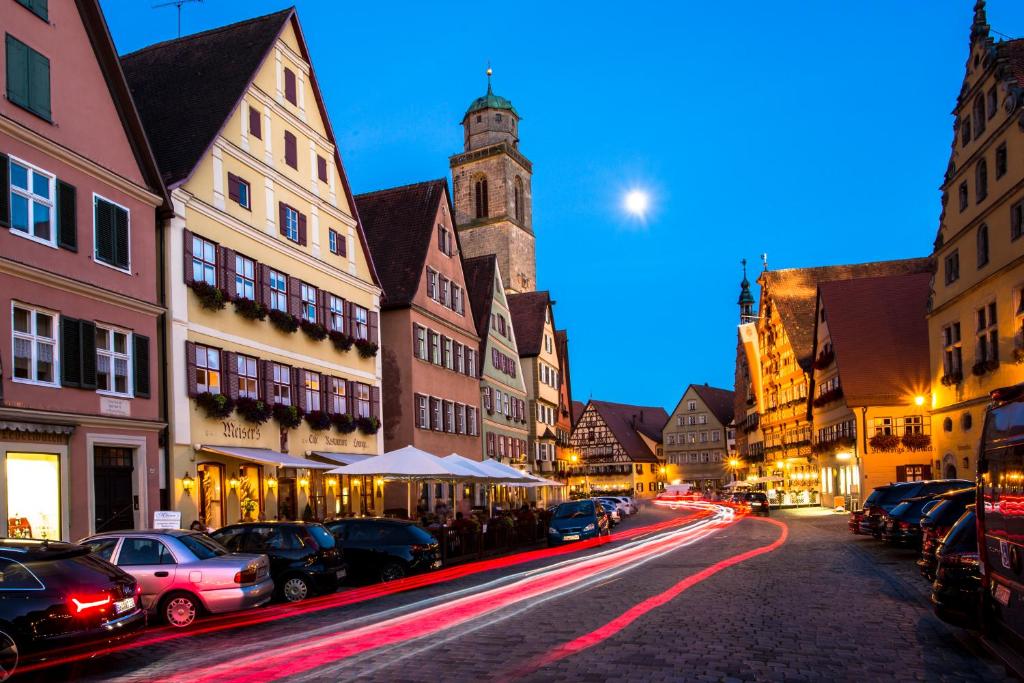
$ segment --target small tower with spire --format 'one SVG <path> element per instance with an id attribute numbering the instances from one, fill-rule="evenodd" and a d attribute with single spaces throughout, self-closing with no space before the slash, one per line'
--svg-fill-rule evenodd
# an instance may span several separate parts
<path id="1" fill-rule="evenodd" d="M 743 278 L 741 282 L 741 291 L 738 302 L 740 310 L 740 324 L 756 322 L 757 315 L 754 309 L 756 303 L 750 288 L 750 283 L 748 279 L 746 270 L 747 262 L 745 258 L 741 260 L 743 270 Z"/>

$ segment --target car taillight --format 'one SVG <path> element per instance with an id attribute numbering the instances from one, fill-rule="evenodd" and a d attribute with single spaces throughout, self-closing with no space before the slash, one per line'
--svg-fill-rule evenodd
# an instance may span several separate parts
<path id="1" fill-rule="evenodd" d="M 410 547 L 411 552 L 415 553 L 426 552 L 430 550 L 431 546 L 427 544 L 412 544 Z"/>
<path id="2" fill-rule="evenodd" d="M 249 583 L 255 582 L 257 578 L 258 570 L 257 566 L 251 565 L 244 570 L 236 573 L 234 577 L 234 582 L 238 584 Z"/>
<path id="3" fill-rule="evenodd" d="M 897 523 L 897 527 L 900 529 L 905 530 L 909 530 L 912 526 L 910 523 L 901 521 Z"/>
<path id="4" fill-rule="evenodd" d="M 98 594 L 92 595 L 74 596 L 70 597 L 68 602 L 71 613 L 75 615 L 79 615 L 95 611 L 101 613 L 106 612 L 109 608 L 112 602 L 112 597 L 108 594 Z"/>
<path id="5" fill-rule="evenodd" d="M 978 567 L 980 563 L 978 552 L 967 552 L 965 553 L 959 553 L 953 556 L 954 562 L 957 565 L 963 567 Z"/>

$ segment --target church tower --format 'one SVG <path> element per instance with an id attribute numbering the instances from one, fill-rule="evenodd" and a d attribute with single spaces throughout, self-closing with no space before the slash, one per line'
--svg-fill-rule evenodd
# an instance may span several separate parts
<path id="1" fill-rule="evenodd" d="M 450 157 L 456 223 L 463 255 L 468 258 L 492 254 L 496 255 L 507 290 L 518 293 L 536 290 L 535 238 L 532 227 L 531 177 L 533 164 L 518 150 L 519 115 L 510 101 L 493 93 L 491 82 L 492 71 L 487 69 L 487 94 L 474 100 L 461 120 L 464 131 L 464 152 Z"/>
<path id="2" fill-rule="evenodd" d="M 755 300 L 750 289 L 750 284 L 747 277 L 746 267 L 747 263 L 745 258 L 741 260 L 743 268 L 743 278 L 741 284 L 741 292 L 738 300 L 738 304 L 740 309 L 740 323 L 743 324 L 757 321 L 757 315 L 754 310 L 755 306 Z"/>

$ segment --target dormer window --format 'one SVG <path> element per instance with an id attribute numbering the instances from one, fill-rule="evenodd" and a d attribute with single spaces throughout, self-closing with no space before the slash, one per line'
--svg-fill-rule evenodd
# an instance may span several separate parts
<path id="1" fill-rule="evenodd" d="M 495 120 L 499 122 L 502 121 L 502 115 L 501 113 L 497 113 L 495 116 Z"/>

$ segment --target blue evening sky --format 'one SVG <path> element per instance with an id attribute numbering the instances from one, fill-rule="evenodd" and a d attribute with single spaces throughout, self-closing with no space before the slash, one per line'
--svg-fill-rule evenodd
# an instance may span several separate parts
<path id="1" fill-rule="evenodd" d="M 485 91 L 485 64 L 493 63 L 495 92 L 511 99 L 522 116 L 520 149 L 534 162 L 533 196 L 539 284 L 556 298 L 556 323 L 569 330 L 574 397 L 673 407 L 689 382 L 732 388 L 741 257 L 751 261 L 756 276 L 760 253 L 767 251 L 772 268 L 815 266 L 927 255 L 937 228 L 940 184 L 949 157 L 953 105 L 963 77 L 974 0 L 710 2 L 526 2 L 513 3 L 298 2 L 299 15 L 351 183 L 357 193 L 448 175 L 448 156 L 462 149 L 461 117 L 471 100 Z M 163 0 L 101 0 L 115 41 L 121 53 L 176 36 L 175 8 L 151 8 Z M 209 0 L 184 6 L 182 32 L 186 35 L 286 7 L 287 0 Z M 1013 37 L 1024 36 L 1024 9 L 1017 0 L 989 0 L 991 28 Z M 621 209 L 622 194 L 635 187 L 650 191 L 654 208 L 643 223 L 629 217 Z"/>

